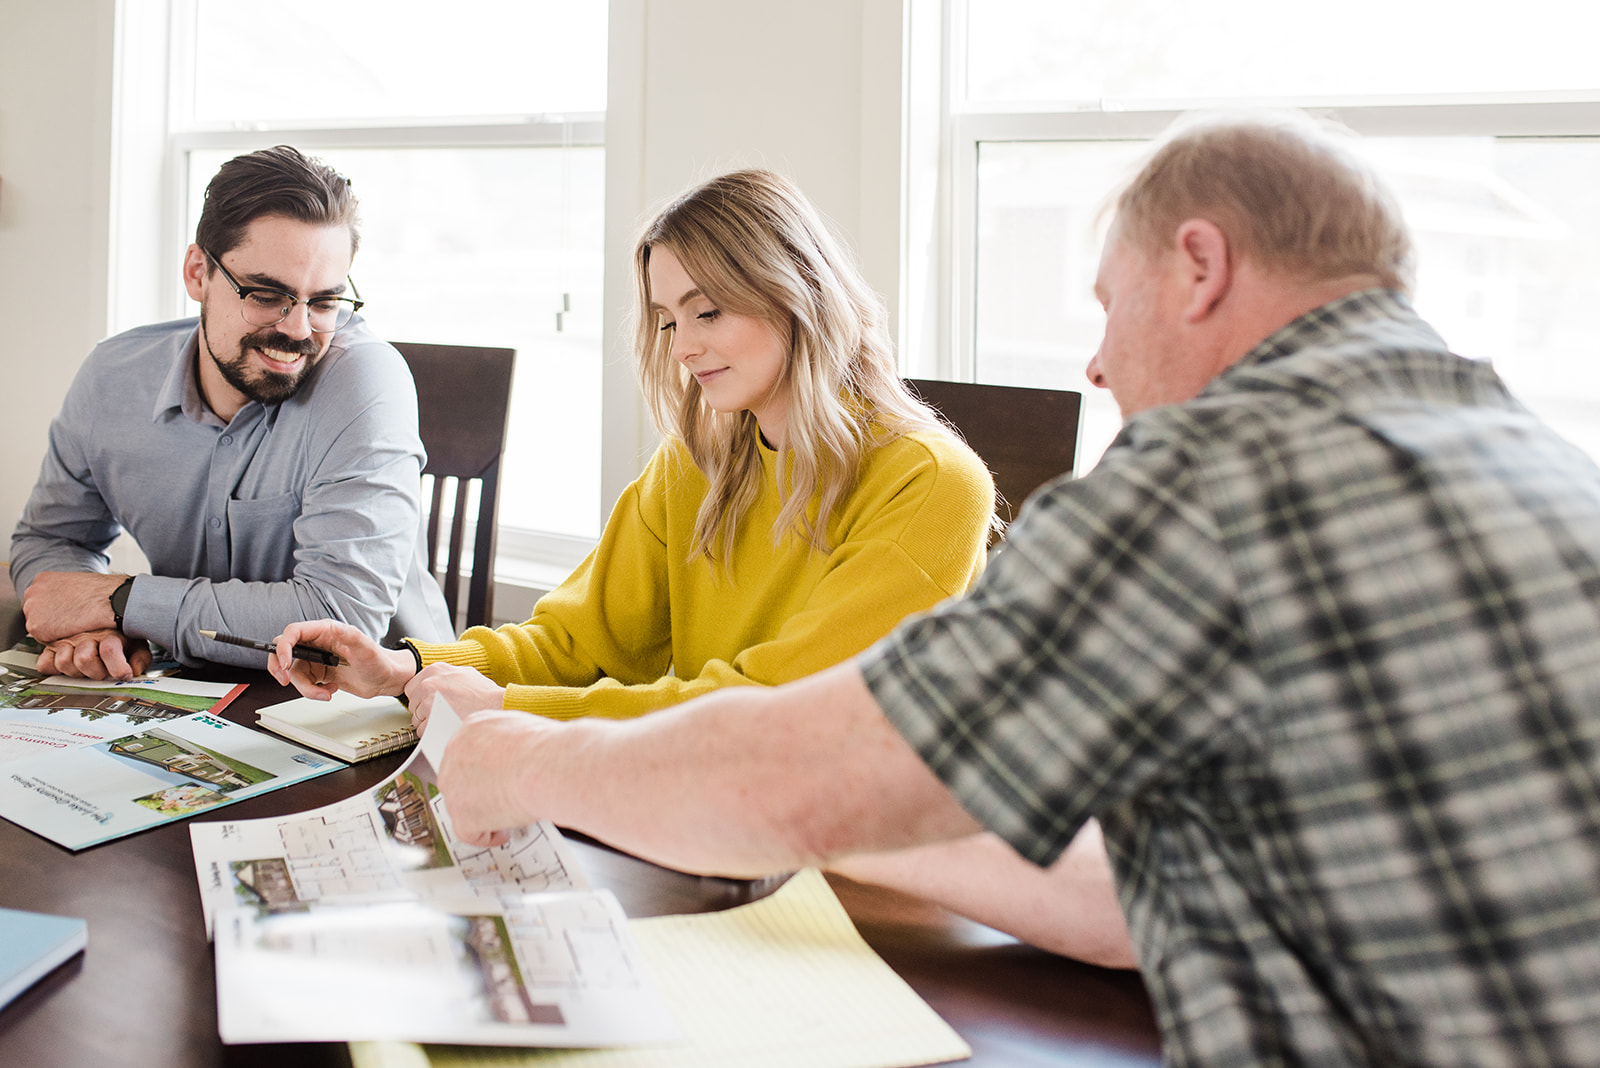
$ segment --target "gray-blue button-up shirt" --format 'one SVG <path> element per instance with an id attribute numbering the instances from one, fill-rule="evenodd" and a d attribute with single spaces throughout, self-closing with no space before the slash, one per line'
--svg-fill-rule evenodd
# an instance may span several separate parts
<path id="1" fill-rule="evenodd" d="M 99 343 L 82 365 L 54 422 L 39 479 L 11 541 L 11 574 L 19 593 L 42 571 L 107 571 L 109 546 L 126 528 L 151 563 L 152 575 L 138 577 L 124 612 L 124 630 L 171 650 L 185 663 L 208 660 L 262 667 L 265 654 L 206 641 L 196 631 L 205 628 L 268 640 L 294 620 L 339 618 L 374 636 L 451 637 L 441 595 L 421 556 L 419 496 L 424 453 L 418 434 L 415 387 L 404 359 L 357 318 L 339 332 L 294 396 L 274 406 L 250 401 L 226 425 L 203 403 L 196 378 L 197 319 L 140 327 Z"/>

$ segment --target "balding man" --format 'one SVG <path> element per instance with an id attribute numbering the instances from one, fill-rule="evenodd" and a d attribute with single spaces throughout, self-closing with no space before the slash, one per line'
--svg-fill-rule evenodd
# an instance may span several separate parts
<path id="1" fill-rule="evenodd" d="M 1407 302 L 1410 242 L 1392 198 L 1338 138 L 1299 116 L 1247 116 L 1187 123 L 1169 135 L 1120 197 L 1095 288 L 1108 320 L 1090 377 L 1113 392 L 1127 420 L 1123 433 L 1091 475 L 1051 485 L 1028 504 L 1008 544 L 969 595 L 909 621 L 856 660 L 776 690 L 734 689 L 634 722 L 555 723 L 504 711 L 472 715 L 447 751 L 440 780 L 458 830 L 474 838 L 542 816 L 681 869 L 751 875 L 991 830 L 1040 866 L 1052 863 L 1089 818 L 1097 815 L 1171 1064 L 1600 1064 L 1600 471 L 1514 401 L 1490 367 L 1453 356 Z"/>

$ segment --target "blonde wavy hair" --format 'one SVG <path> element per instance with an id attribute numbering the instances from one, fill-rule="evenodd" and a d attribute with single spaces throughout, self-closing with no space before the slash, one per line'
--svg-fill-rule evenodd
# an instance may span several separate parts
<path id="1" fill-rule="evenodd" d="M 1116 200 L 1115 213 L 1122 235 L 1148 254 L 1163 252 L 1184 220 L 1205 217 L 1223 229 L 1242 255 L 1270 269 L 1311 282 L 1372 273 L 1388 288 L 1409 292 L 1413 280 L 1414 250 L 1398 203 L 1374 170 L 1353 151 L 1354 136 L 1344 127 L 1294 110 L 1197 112 L 1176 121 Z"/>
<path id="2" fill-rule="evenodd" d="M 661 330 L 647 272 L 653 247 L 668 247 L 695 284 L 720 311 L 761 319 L 772 327 L 788 352 L 776 389 L 788 388 L 785 439 L 769 445 L 792 454 L 792 465 L 779 464 L 780 511 L 772 532 L 775 544 L 791 531 L 819 551 L 829 552 L 828 522 L 854 485 L 863 456 L 877 442 L 913 431 L 944 430 L 935 413 L 909 392 L 898 375 L 884 307 L 813 206 L 788 179 L 765 170 L 740 170 L 716 177 L 686 191 L 661 210 L 639 236 L 634 255 L 637 291 L 635 331 L 641 386 L 658 430 L 665 436 L 680 438 L 711 485 L 696 517 L 692 554 L 728 561 L 742 520 L 759 495 L 763 474 L 756 419 L 748 410 L 721 414 L 708 406 L 695 379 L 671 356 L 671 332 Z M 806 513 L 813 497 L 819 501 L 815 522 Z"/>

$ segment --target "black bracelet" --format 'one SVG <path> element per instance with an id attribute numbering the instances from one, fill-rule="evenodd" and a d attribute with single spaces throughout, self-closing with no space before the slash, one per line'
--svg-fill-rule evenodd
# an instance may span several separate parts
<path id="1" fill-rule="evenodd" d="M 123 630 L 123 618 L 134 581 L 134 576 L 128 576 L 108 597 L 114 620 L 114 625 L 117 630 Z"/>
<path id="2" fill-rule="evenodd" d="M 409 638 L 401 639 L 400 644 L 411 652 L 415 661 L 415 673 L 420 673 L 423 668 L 423 659 L 421 654 L 415 645 Z"/>

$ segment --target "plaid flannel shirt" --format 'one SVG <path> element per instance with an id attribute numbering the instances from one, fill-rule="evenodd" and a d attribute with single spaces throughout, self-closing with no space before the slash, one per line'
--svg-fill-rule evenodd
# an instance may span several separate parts
<path id="1" fill-rule="evenodd" d="M 1094 472 L 1037 493 L 973 593 L 914 619 L 864 655 L 865 677 L 885 712 L 973 815 L 1041 865 L 1052 861 L 1088 816 L 1099 816 L 1171 1064 L 1600 1065 L 1600 471 L 1513 401 L 1489 366 L 1453 357 L 1398 293 L 1370 289 L 1314 310 L 1274 334 L 1189 402 L 1136 415 Z"/>

